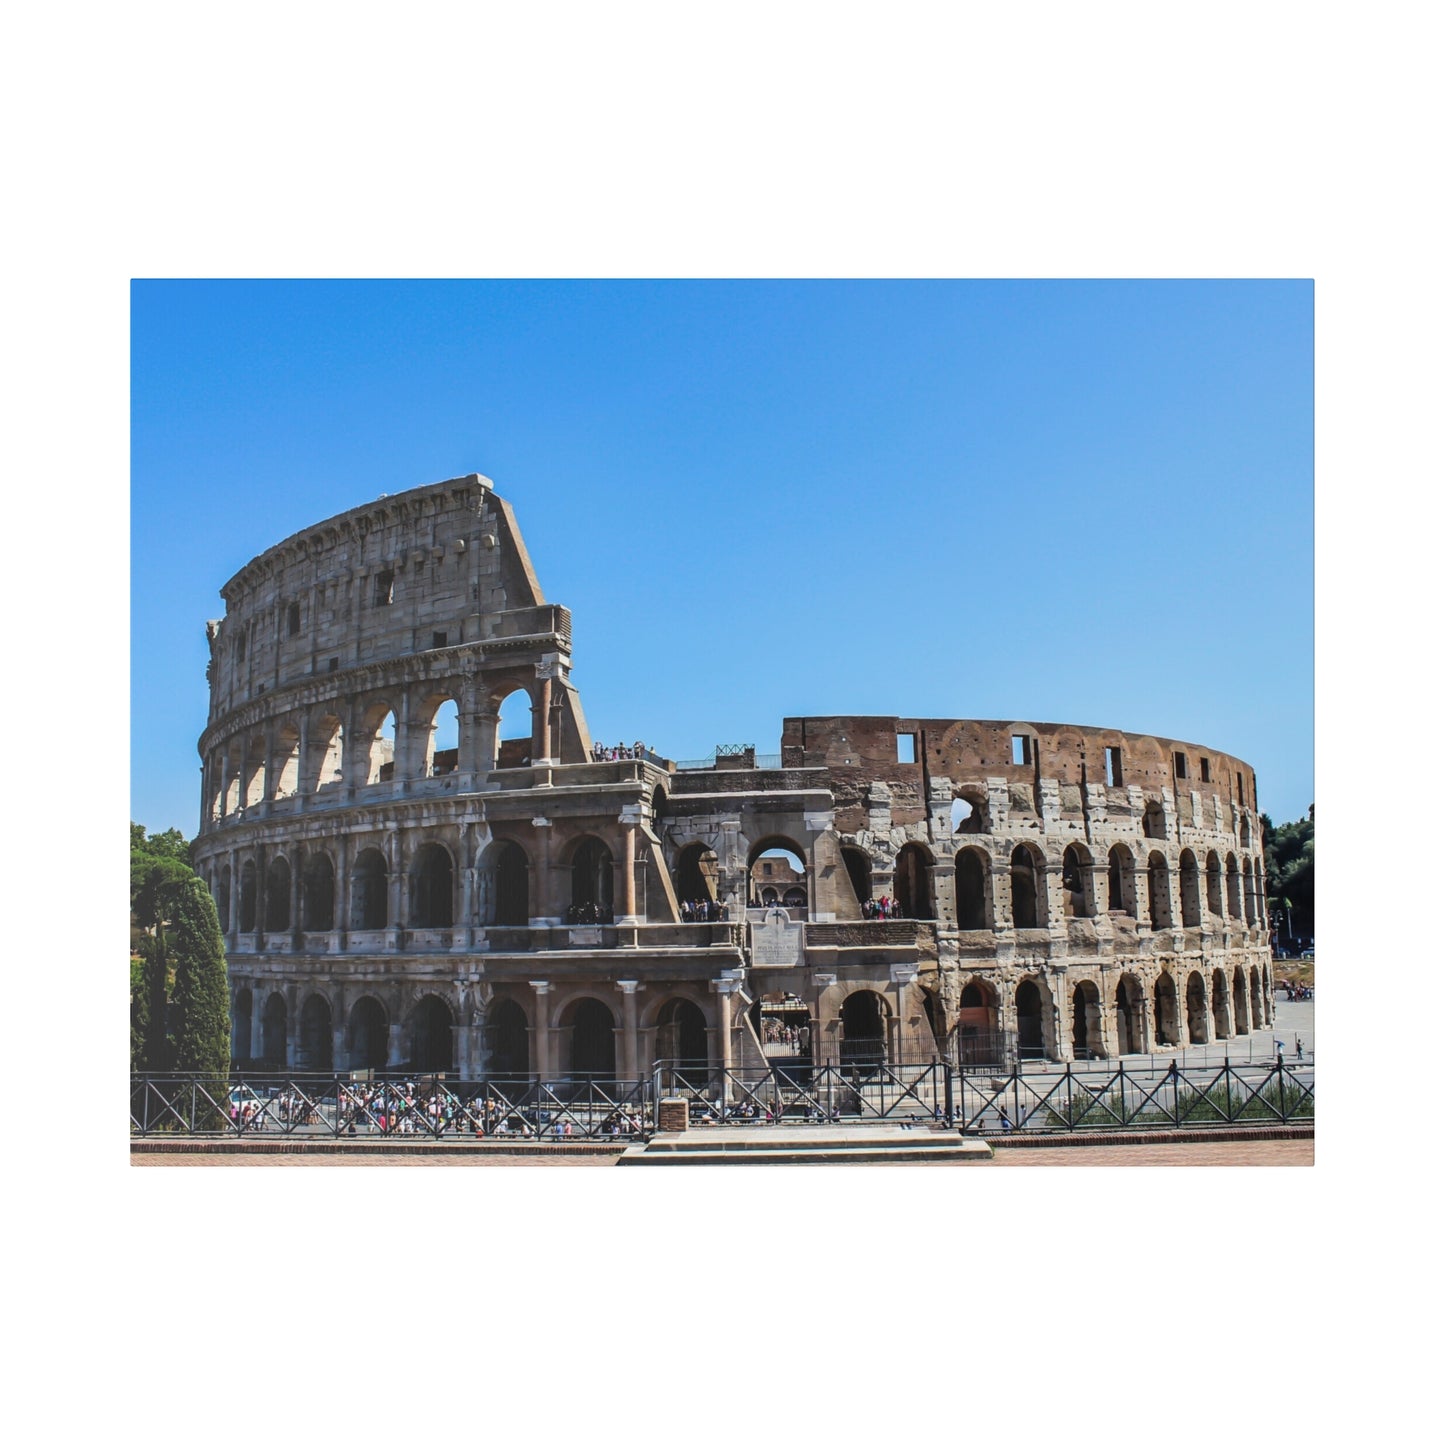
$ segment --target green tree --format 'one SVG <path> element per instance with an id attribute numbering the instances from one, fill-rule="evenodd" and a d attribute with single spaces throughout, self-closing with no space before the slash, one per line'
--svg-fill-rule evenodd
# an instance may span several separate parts
<path id="1" fill-rule="evenodd" d="M 203 881 L 195 877 L 172 898 L 168 946 L 174 961 L 174 985 L 171 1002 L 175 1016 L 173 1066 L 176 1070 L 206 1076 L 223 1087 L 230 1067 L 230 1024 L 226 961 L 222 936 L 213 900 Z"/>
<path id="2" fill-rule="evenodd" d="M 1261 818 L 1266 872 L 1266 889 L 1271 915 L 1288 914 L 1295 939 L 1313 938 L 1315 933 L 1313 864 L 1314 860 L 1314 805 L 1310 806 L 1308 817 L 1276 827 L 1267 814 Z"/>
<path id="3" fill-rule="evenodd" d="M 132 1067 L 140 1071 L 160 1072 L 173 1067 L 172 1050 L 168 1034 L 168 998 L 171 982 L 166 930 L 180 897 L 199 880 L 189 864 L 189 844 L 175 828 L 148 838 L 144 826 L 131 822 L 131 889 L 132 951 L 141 962 L 132 961 L 131 1018 Z"/>

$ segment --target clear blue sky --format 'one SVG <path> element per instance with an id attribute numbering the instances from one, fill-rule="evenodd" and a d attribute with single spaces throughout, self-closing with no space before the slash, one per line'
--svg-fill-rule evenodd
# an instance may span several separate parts
<path id="1" fill-rule="evenodd" d="M 1165 734 L 1238 754 L 1258 768 L 1261 806 L 1279 821 L 1303 815 L 1313 798 L 1313 287 L 1309 282 L 347 283 L 136 282 L 132 292 L 132 817 L 152 829 L 197 830 L 199 737 L 207 716 L 205 619 L 223 615 L 218 587 L 250 558 L 303 526 L 386 493 L 480 470 L 514 506 L 546 596 L 574 611 L 574 675 L 594 738 L 645 739 L 673 758 L 702 757 L 723 741 L 775 752 L 784 715 L 864 713 L 1062 721 Z"/>

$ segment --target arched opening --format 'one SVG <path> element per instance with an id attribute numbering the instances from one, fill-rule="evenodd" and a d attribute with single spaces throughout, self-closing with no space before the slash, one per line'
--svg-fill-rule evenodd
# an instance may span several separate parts
<path id="1" fill-rule="evenodd" d="M 914 919 L 930 919 L 934 917 L 932 874 L 933 860 L 927 849 L 917 843 L 909 843 L 899 850 L 896 858 L 893 882 L 893 896 L 899 905 L 901 916 Z"/>
<path id="2" fill-rule="evenodd" d="M 1151 800 L 1146 805 L 1142 822 L 1143 833 L 1146 838 L 1162 841 L 1166 839 L 1166 825 L 1164 812 L 1161 803 Z"/>
<path id="3" fill-rule="evenodd" d="M 1260 976 L 1257 966 L 1252 966 L 1250 970 L 1250 1015 L 1253 1029 L 1261 1029 L 1264 1025 L 1264 1020 Z"/>
<path id="4" fill-rule="evenodd" d="M 278 800 L 291 797 L 298 791 L 300 767 L 300 732 L 294 725 L 286 724 L 278 731 L 276 752 L 273 762 L 274 792 L 273 797 Z"/>
<path id="5" fill-rule="evenodd" d="M 1102 1029 L 1099 990 L 1093 982 L 1085 980 L 1075 985 L 1072 996 L 1072 1037 L 1074 1058 L 1080 1060 L 1106 1057 Z"/>
<path id="6" fill-rule="evenodd" d="M 788 992 L 772 992 L 761 995 L 752 1005 L 750 1016 L 764 1055 L 770 1064 L 795 1073 L 798 1066 L 809 1064 L 812 1057 L 813 1021 L 807 1005 L 795 994 Z"/>
<path id="7" fill-rule="evenodd" d="M 1031 979 L 1026 979 L 1017 987 L 1015 1002 L 1018 1031 L 1018 1049 L 1020 1059 L 1041 1059 L 1045 1057 L 1043 1029 L 1043 1000 L 1037 983 Z"/>
<path id="8" fill-rule="evenodd" d="M 845 846 L 842 852 L 850 883 L 855 896 L 860 904 L 868 902 L 871 898 L 872 885 L 871 878 L 871 862 L 867 853 L 857 847 Z"/>
<path id="9" fill-rule="evenodd" d="M 987 895 L 988 861 L 985 855 L 976 848 L 968 848 L 957 854 L 955 861 L 955 889 L 958 926 L 960 930 L 983 930 L 989 928 Z"/>
<path id="10" fill-rule="evenodd" d="M 569 1074 L 574 1079 L 612 1080 L 616 1075 L 615 1052 L 615 1017 L 607 1006 L 596 998 L 585 997 L 570 1003 L 562 1018 L 562 1027 L 569 1040 Z"/>
<path id="11" fill-rule="evenodd" d="M 332 1010 L 329 1003 L 321 994 L 313 993 L 306 1000 L 300 1015 L 297 1063 L 298 1070 L 312 1072 L 331 1072 L 333 1068 Z"/>
<path id="12" fill-rule="evenodd" d="M 706 1081 L 708 1070 L 708 1042 L 705 1016 L 697 1004 L 685 999 L 671 999 L 666 1002 L 659 1014 L 655 1038 L 654 1062 L 673 1064 L 686 1082 L 699 1085 Z"/>
<path id="13" fill-rule="evenodd" d="M 1017 929 L 1043 928 L 1047 926 L 1044 910 L 1041 906 L 1040 868 L 1037 856 L 1028 846 L 1021 845 L 1013 851 L 1010 864 L 1011 904 L 1013 926 Z"/>
<path id="14" fill-rule="evenodd" d="M 314 729 L 311 749 L 314 759 L 310 775 L 310 790 L 314 792 L 340 788 L 344 783 L 343 762 L 344 735 L 341 720 L 334 715 L 325 714 Z"/>
<path id="15" fill-rule="evenodd" d="M 1134 859 L 1129 849 L 1124 844 L 1117 844 L 1111 848 L 1109 856 L 1109 911 L 1120 912 L 1137 918 L 1134 881 Z"/>
<path id="16" fill-rule="evenodd" d="M 960 995 L 956 1033 L 959 1066 L 964 1068 L 1000 1065 L 1003 1061 L 997 993 L 991 985 L 978 979 L 971 979 L 964 987 Z"/>
<path id="17" fill-rule="evenodd" d="M 425 706 L 431 709 L 430 723 L 426 733 L 423 763 L 423 776 L 441 776 L 457 771 L 459 754 L 460 718 L 458 703 L 453 699 L 445 696 L 428 700 Z"/>
<path id="18" fill-rule="evenodd" d="M 1242 966 L 1236 966 L 1233 979 L 1233 1015 L 1236 1033 L 1242 1034 L 1248 1032 L 1250 1015 L 1247 982 Z"/>
<path id="19" fill-rule="evenodd" d="M 349 927 L 356 930 L 376 930 L 388 927 L 388 871 L 385 859 L 378 848 L 366 848 L 357 855 L 352 873 L 352 915 Z"/>
<path id="20" fill-rule="evenodd" d="M 452 1015 L 446 1003 L 435 995 L 428 994 L 420 1000 L 413 1011 L 408 1032 L 410 1071 L 418 1073 L 448 1073 L 453 1067 L 453 1038 Z"/>
<path id="21" fill-rule="evenodd" d="M 1064 850 L 1062 869 L 1062 884 L 1066 917 L 1091 917 L 1094 913 L 1092 860 L 1088 852 L 1081 844 L 1073 843 Z"/>
<path id="22" fill-rule="evenodd" d="M 527 688 L 517 688 L 503 699 L 498 710 L 497 747 L 494 765 L 498 768 L 512 768 L 529 766 L 532 761 L 532 739 L 533 735 L 532 700 Z"/>
<path id="23" fill-rule="evenodd" d="M 1242 848 L 1249 848 L 1251 841 L 1251 826 L 1247 814 L 1241 814 L 1240 819 L 1239 839 Z"/>
<path id="24" fill-rule="evenodd" d="M 613 910 L 613 863 L 611 851 L 599 838 L 587 837 L 579 843 L 573 855 L 571 870 L 573 922 L 611 922 Z"/>
<path id="25" fill-rule="evenodd" d="M 449 928 L 453 922 L 453 862 L 449 851 L 440 843 L 428 842 L 419 847 L 413 868 L 411 883 L 411 926 L 418 928 Z"/>
<path id="26" fill-rule="evenodd" d="M 845 1067 L 875 1066 L 883 1063 L 887 1056 L 887 1003 L 881 995 L 871 989 L 862 989 L 849 994 L 845 1000 L 841 1012 L 842 1033 L 839 1058 Z"/>
<path id="27" fill-rule="evenodd" d="M 1196 971 L 1189 974 L 1186 987 L 1186 1004 L 1189 1039 L 1190 1044 L 1202 1044 L 1208 1042 L 1207 1007 L 1204 982 L 1200 973 Z"/>
<path id="28" fill-rule="evenodd" d="M 232 1010 L 232 1057 L 237 1060 L 250 1060 L 251 1042 L 253 1022 L 253 996 L 250 988 L 240 988 L 235 994 Z"/>
<path id="29" fill-rule="evenodd" d="M 1181 850 L 1179 863 L 1182 921 L 1183 927 L 1199 927 L 1201 922 L 1200 876 L 1196 857 L 1190 849 Z"/>
<path id="30" fill-rule="evenodd" d="M 232 925 L 231 909 L 232 905 L 232 871 L 230 865 L 224 865 L 220 873 L 217 894 L 217 909 L 219 922 L 223 933 L 230 932 Z"/>
<path id="31" fill-rule="evenodd" d="M 807 895 L 807 869 L 805 853 L 788 839 L 772 838 L 755 845 L 749 854 L 749 906 L 762 906 L 768 902 L 767 893 L 772 892 L 775 903 L 791 888 L 801 889 L 805 900 Z"/>
<path id="32" fill-rule="evenodd" d="M 485 925 L 522 927 L 529 923 L 529 863 L 526 853 L 518 843 L 510 840 L 502 840 L 490 844 L 483 854 L 480 876 L 480 920 Z"/>
<path id="33" fill-rule="evenodd" d="M 306 855 L 303 867 L 303 928 L 307 931 L 331 931 L 334 927 L 335 881 L 334 867 L 330 855 L 322 851 L 312 851 Z"/>
<path id="34" fill-rule="evenodd" d="M 257 873 L 255 862 L 248 859 L 242 867 L 238 930 L 247 933 L 254 931 L 256 927 Z"/>
<path id="35" fill-rule="evenodd" d="M 384 1008 L 374 996 L 364 996 L 356 1001 L 351 1010 L 346 1041 L 349 1069 L 383 1071 L 387 1064 L 388 1024 Z"/>
<path id="36" fill-rule="evenodd" d="M 396 743 L 396 716 L 384 703 L 369 711 L 364 717 L 362 733 L 366 748 L 366 770 L 363 782 L 368 786 L 392 781 L 395 773 Z"/>
<path id="37" fill-rule="evenodd" d="M 1242 915 L 1241 902 L 1240 874 L 1237 860 L 1233 854 L 1229 854 L 1226 859 L 1226 879 L 1227 883 L 1229 915 L 1231 919 L 1240 920 Z"/>
<path id="38" fill-rule="evenodd" d="M 1225 1039 L 1231 1036 L 1229 1013 L 1229 991 L 1227 977 L 1222 969 L 1215 969 L 1212 975 L 1211 998 L 1216 1039 Z"/>
<path id="39" fill-rule="evenodd" d="M 970 790 L 957 792 L 951 806 L 951 824 L 953 834 L 981 834 L 988 831 L 988 811 L 985 793 Z"/>
<path id="40" fill-rule="evenodd" d="M 1216 918 L 1223 918 L 1222 887 L 1222 871 L 1219 855 L 1211 850 L 1206 856 L 1206 900 L 1209 913 Z"/>
<path id="41" fill-rule="evenodd" d="M 243 795 L 245 806 L 250 809 L 263 801 L 265 778 L 266 744 L 264 737 L 258 735 L 251 738 L 246 753 L 243 782 Z"/>
<path id="42" fill-rule="evenodd" d="M 283 932 L 291 927 L 291 867 L 284 855 L 277 854 L 270 860 L 266 875 L 265 902 L 265 931 L 270 932 Z"/>
<path id="43" fill-rule="evenodd" d="M 1162 853 L 1155 851 L 1148 856 L 1148 902 L 1151 927 L 1156 931 L 1166 929 L 1171 926 L 1169 886 L 1167 864 Z"/>
<path id="44" fill-rule="evenodd" d="M 1145 1045 L 1144 995 L 1138 980 L 1131 975 L 1125 974 L 1120 979 L 1116 987 L 1115 1005 L 1118 1046 L 1120 1054 L 1136 1054 L 1146 1052 Z"/>
<path id="45" fill-rule="evenodd" d="M 528 1029 L 525 1011 L 514 999 L 502 998 L 493 1002 L 486 1015 L 485 1042 L 488 1054 L 488 1077 L 493 1078 L 518 1079 L 526 1077 L 531 1072 Z"/>
<path id="46" fill-rule="evenodd" d="M 679 904 L 717 902 L 718 858 L 714 850 L 705 843 L 697 842 L 686 846 L 679 853 L 674 873 L 676 896 Z"/>
<path id="47" fill-rule="evenodd" d="M 266 1001 L 262 1019 L 262 1038 L 263 1050 L 262 1061 L 267 1069 L 284 1070 L 287 1066 L 287 1006 L 284 996 L 278 992 L 273 992 Z"/>
<path id="48" fill-rule="evenodd" d="M 1176 1045 L 1180 1042 L 1177 989 L 1173 976 L 1167 973 L 1161 973 L 1154 986 L 1155 1042 L 1160 1045 Z"/>
<path id="49" fill-rule="evenodd" d="M 243 752 L 240 744 L 235 742 L 227 753 L 223 769 L 224 778 L 223 789 L 223 816 L 228 816 L 239 810 L 242 794 L 242 762 Z"/>

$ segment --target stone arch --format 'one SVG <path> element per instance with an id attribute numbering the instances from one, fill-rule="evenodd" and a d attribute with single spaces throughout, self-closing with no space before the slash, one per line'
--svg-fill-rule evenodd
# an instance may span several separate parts
<path id="1" fill-rule="evenodd" d="M 1074 985 L 1071 996 L 1072 1034 L 1074 1059 L 1086 1059 L 1107 1057 L 1103 1031 L 1101 1002 L 1098 986 L 1091 980 L 1081 980 Z"/>
<path id="2" fill-rule="evenodd" d="M 1189 974 L 1186 985 L 1186 1007 L 1189 1044 L 1206 1044 L 1209 1038 L 1206 994 L 1203 976 L 1196 970 Z"/>
<path id="3" fill-rule="evenodd" d="M 1264 1016 L 1259 968 L 1251 965 L 1249 977 L 1250 991 L 1250 1015 L 1253 1029 L 1261 1029 L 1264 1025 Z"/>
<path id="4" fill-rule="evenodd" d="M 529 687 L 518 684 L 493 698 L 497 718 L 495 751 L 491 761 L 493 767 L 501 769 L 529 766 L 532 762 L 533 722 L 534 701 Z"/>
<path id="5" fill-rule="evenodd" d="M 485 1041 L 489 1059 L 488 1070 L 489 1077 L 506 1078 L 524 1077 L 532 1072 L 526 1011 L 515 999 L 504 997 L 493 1001 L 486 1014 Z"/>
<path id="6" fill-rule="evenodd" d="M 1087 848 L 1081 843 L 1073 842 L 1064 849 L 1062 864 L 1062 885 L 1065 917 L 1091 917 L 1095 915 L 1093 860 Z"/>
<path id="7" fill-rule="evenodd" d="M 1134 856 L 1126 845 L 1119 843 L 1112 847 L 1109 854 L 1109 910 L 1137 918 L 1138 914 Z"/>
<path id="8" fill-rule="evenodd" d="M 1227 977 L 1223 968 L 1216 968 L 1212 971 L 1211 992 L 1211 999 L 1216 1039 L 1227 1039 L 1231 1034 L 1229 1015 L 1229 986 Z"/>
<path id="9" fill-rule="evenodd" d="M 289 861 L 284 854 L 278 852 L 272 856 L 267 867 L 265 883 L 265 913 L 264 926 L 266 932 L 283 932 L 291 928 L 291 869 Z"/>
<path id="10" fill-rule="evenodd" d="M 1255 878 L 1253 860 L 1247 857 L 1243 859 L 1242 872 L 1242 883 L 1244 918 L 1247 925 L 1252 928 L 1256 923 L 1256 900 L 1254 884 Z"/>
<path id="11" fill-rule="evenodd" d="M 296 725 L 288 721 L 282 725 L 278 732 L 273 762 L 273 798 L 278 800 L 291 797 L 300 790 L 300 732 Z"/>
<path id="12" fill-rule="evenodd" d="M 1223 919 L 1222 870 L 1219 855 L 1211 849 L 1206 857 L 1206 898 L 1208 910 L 1213 917 Z"/>
<path id="13" fill-rule="evenodd" d="M 389 701 L 379 701 L 366 708 L 359 730 L 358 742 L 361 753 L 362 772 L 359 781 L 361 785 L 368 786 L 392 782 L 395 773 L 396 751 L 396 715 Z"/>
<path id="14" fill-rule="evenodd" d="M 841 1027 L 840 1044 L 840 1060 L 844 1067 L 875 1066 L 884 1063 L 888 1056 L 888 1021 L 891 1013 L 885 996 L 867 987 L 854 989 L 844 998 L 839 1014 Z"/>
<path id="15" fill-rule="evenodd" d="M 1232 920 L 1242 920 L 1240 871 L 1237 858 L 1232 852 L 1226 856 L 1225 863 L 1229 916 Z"/>
<path id="16" fill-rule="evenodd" d="M 1150 925 L 1156 931 L 1167 930 L 1172 924 L 1168 864 L 1162 852 L 1156 850 L 1150 853 L 1148 860 L 1148 899 Z"/>
<path id="17" fill-rule="evenodd" d="M 1247 980 L 1242 965 L 1236 965 L 1233 977 L 1233 1015 L 1236 1034 L 1248 1033 L 1250 1017 Z"/>
<path id="18" fill-rule="evenodd" d="M 675 893 L 679 902 L 717 902 L 718 860 L 716 852 L 709 844 L 699 841 L 688 844 L 679 852 L 674 870 Z"/>
<path id="19" fill-rule="evenodd" d="M 330 712 L 324 712 L 317 720 L 311 731 L 310 751 L 311 755 L 302 784 L 304 789 L 314 793 L 340 788 L 344 782 L 344 754 L 345 736 L 341 718 Z"/>
<path id="20" fill-rule="evenodd" d="M 428 695 L 422 702 L 419 715 L 423 725 L 423 741 L 421 762 L 421 776 L 428 777 L 453 773 L 458 769 L 460 754 L 461 712 L 457 698 L 449 690 Z"/>
<path id="21" fill-rule="evenodd" d="M 262 1018 L 262 1061 L 267 1069 L 284 1070 L 287 1066 L 287 1036 L 288 1010 L 285 996 L 279 991 L 273 991 L 266 1000 Z"/>
<path id="22" fill-rule="evenodd" d="M 853 845 L 842 845 L 841 850 L 850 883 L 855 896 L 860 904 L 868 902 L 872 895 L 871 861 L 866 851 Z"/>
<path id="23" fill-rule="evenodd" d="M 331 931 L 335 926 L 335 871 L 331 857 L 325 850 L 317 849 L 307 852 L 303 863 L 302 926 L 305 931 Z"/>
<path id="24" fill-rule="evenodd" d="M 666 1062 L 676 1067 L 683 1078 L 696 1084 L 705 1081 L 708 1070 L 708 1032 L 706 1018 L 701 1008 L 691 999 L 675 996 L 665 1001 L 658 1012 L 654 1042 L 654 1065 Z"/>
<path id="25" fill-rule="evenodd" d="M 242 787 L 242 800 L 245 807 L 249 809 L 260 804 L 264 796 L 267 747 L 265 737 L 257 733 L 249 740 L 244 757 Z"/>
<path id="26" fill-rule="evenodd" d="M 893 897 L 900 906 L 903 917 L 918 919 L 931 919 L 935 917 L 932 870 L 935 859 L 921 843 L 909 842 L 898 851 L 893 878 Z"/>
<path id="27" fill-rule="evenodd" d="M 1195 854 L 1188 848 L 1181 850 L 1179 858 L 1179 870 L 1182 924 L 1185 928 L 1201 926 L 1200 872 Z"/>
<path id="28" fill-rule="evenodd" d="M 243 773 L 244 743 L 239 740 L 232 740 L 226 751 L 223 763 L 222 816 L 229 816 L 239 809 L 243 795 L 242 787 Z"/>
<path id="29" fill-rule="evenodd" d="M 989 886 L 991 864 L 988 855 L 979 847 L 966 847 L 955 854 L 955 891 L 958 928 L 967 931 L 987 930 L 992 927 L 992 903 Z"/>
<path id="30" fill-rule="evenodd" d="M 410 927 L 427 929 L 451 927 L 455 918 L 454 905 L 455 870 L 451 851 L 444 845 L 435 841 L 426 841 L 417 849 L 411 870 Z"/>
<path id="31" fill-rule="evenodd" d="M 530 920 L 530 864 L 527 854 L 518 842 L 503 839 L 493 841 L 482 852 L 479 869 L 479 917 L 482 925 L 526 927 Z"/>
<path id="32" fill-rule="evenodd" d="M 1015 990 L 1015 1014 L 1017 1022 L 1019 1059 L 1042 1059 L 1048 1056 L 1048 1044 L 1051 1033 L 1051 997 L 1047 989 L 1036 978 L 1029 976 L 1020 981 Z"/>
<path id="33" fill-rule="evenodd" d="M 387 1064 L 389 1031 L 387 1013 L 381 1002 L 373 995 L 364 995 L 356 1000 L 350 1011 L 346 1033 L 348 1067 L 357 1070 L 384 1070 Z"/>
<path id="34" fill-rule="evenodd" d="M 238 929 L 244 933 L 252 933 L 256 929 L 257 909 L 257 868 L 254 860 L 247 859 L 242 866 L 240 892 Z"/>
<path id="35" fill-rule="evenodd" d="M 437 994 L 428 992 L 418 999 L 409 1016 L 406 1032 L 408 1049 L 408 1069 L 415 1073 L 444 1073 L 453 1070 L 453 1034 L 454 1016 L 450 1005 Z"/>
<path id="36" fill-rule="evenodd" d="M 351 884 L 351 904 L 352 912 L 350 928 L 356 930 L 377 930 L 389 927 L 389 869 L 384 855 L 379 848 L 372 846 L 359 851 L 353 864 Z"/>
<path id="37" fill-rule="evenodd" d="M 612 1079 L 616 1077 L 616 1016 L 609 1005 L 592 995 L 584 995 L 567 1001 L 560 1014 L 559 1023 L 563 1032 L 569 1076 L 573 1078 Z"/>
<path id="38" fill-rule="evenodd" d="M 1013 851 L 1010 861 L 1010 881 L 1012 922 L 1015 929 L 1034 929 L 1047 927 L 1047 898 L 1044 880 L 1044 861 L 1038 850 L 1030 844 L 1019 844 Z"/>
<path id="39" fill-rule="evenodd" d="M 810 872 L 807 850 L 786 835 L 770 835 L 751 845 L 748 855 L 748 889 L 750 906 L 758 906 L 763 898 L 763 893 L 771 884 L 779 897 L 794 880 L 790 878 L 783 883 L 770 879 L 765 871 L 781 855 L 786 855 L 788 870 L 801 876 L 801 886 L 807 889 L 807 879 Z"/>
<path id="40" fill-rule="evenodd" d="M 987 790 L 974 786 L 962 786 L 954 789 L 951 811 L 951 824 L 953 834 L 983 834 L 990 832 L 990 825 Z"/>
<path id="41" fill-rule="evenodd" d="M 1167 831 L 1164 811 L 1161 803 L 1157 800 L 1150 800 L 1146 803 L 1142 821 L 1143 835 L 1148 839 L 1162 841 L 1167 840 Z"/>
<path id="42" fill-rule="evenodd" d="M 612 852 L 602 840 L 594 835 L 587 835 L 576 841 L 570 852 L 571 902 L 574 909 L 595 909 L 600 921 L 611 922 L 613 911 L 614 868 Z"/>
<path id="43" fill-rule="evenodd" d="M 238 1060 L 249 1060 L 251 1051 L 254 999 L 250 986 L 242 986 L 235 991 L 232 1007 L 232 1057 Z"/>
<path id="44" fill-rule="evenodd" d="M 1146 1052 L 1146 1027 L 1144 994 L 1138 979 L 1133 974 L 1123 973 L 1119 979 L 1115 989 L 1116 1034 L 1119 1054 L 1137 1054 Z"/>
<path id="45" fill-rule="evenodd" d="M 331 1072 L 333 1068 L 333 1047 L 332 1014 L 330 1002 L 320 992 L 311 992 L 303 1004 L 299 1019 L 299 1033 L 297 1053 L 297 1069 L 308 1072 Z"/>
<path id="46" fill-rule="evenodd" d="M 1179 1007 L 1177 986 L 1174 977 L 1166 970 L 1157 977 L 1154 989 L 1155 1043 L 1161 1045 L 1176 1045 L 1180 1044 Z"/>

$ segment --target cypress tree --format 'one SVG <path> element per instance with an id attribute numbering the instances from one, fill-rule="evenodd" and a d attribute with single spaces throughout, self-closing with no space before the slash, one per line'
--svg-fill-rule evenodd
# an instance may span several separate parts
<path id="1" fill-rule="evenodd" d="M 176 966 L 172 1000 L 176 1017 L 173 1068 L 199 1077 L 215 1099 L 224 1102 L 230 1063 L 230 1030 L 228 985 L 224 946 L 215 907 L 209 891 L 199 878 L 194 877 L 174 890 L 168 945 Z"/>
<path id="2" fill-rule="evenodd" d="M 152 944 L 147 953 L 144 968 L 144 989 L 146 996 L 144 1053 L 141 1067 L 148 1072 L 164 1072 L 170 1067 L 167 1031 L 167 981 L 168 963 L 164 925 L 158 922 Z"/>

